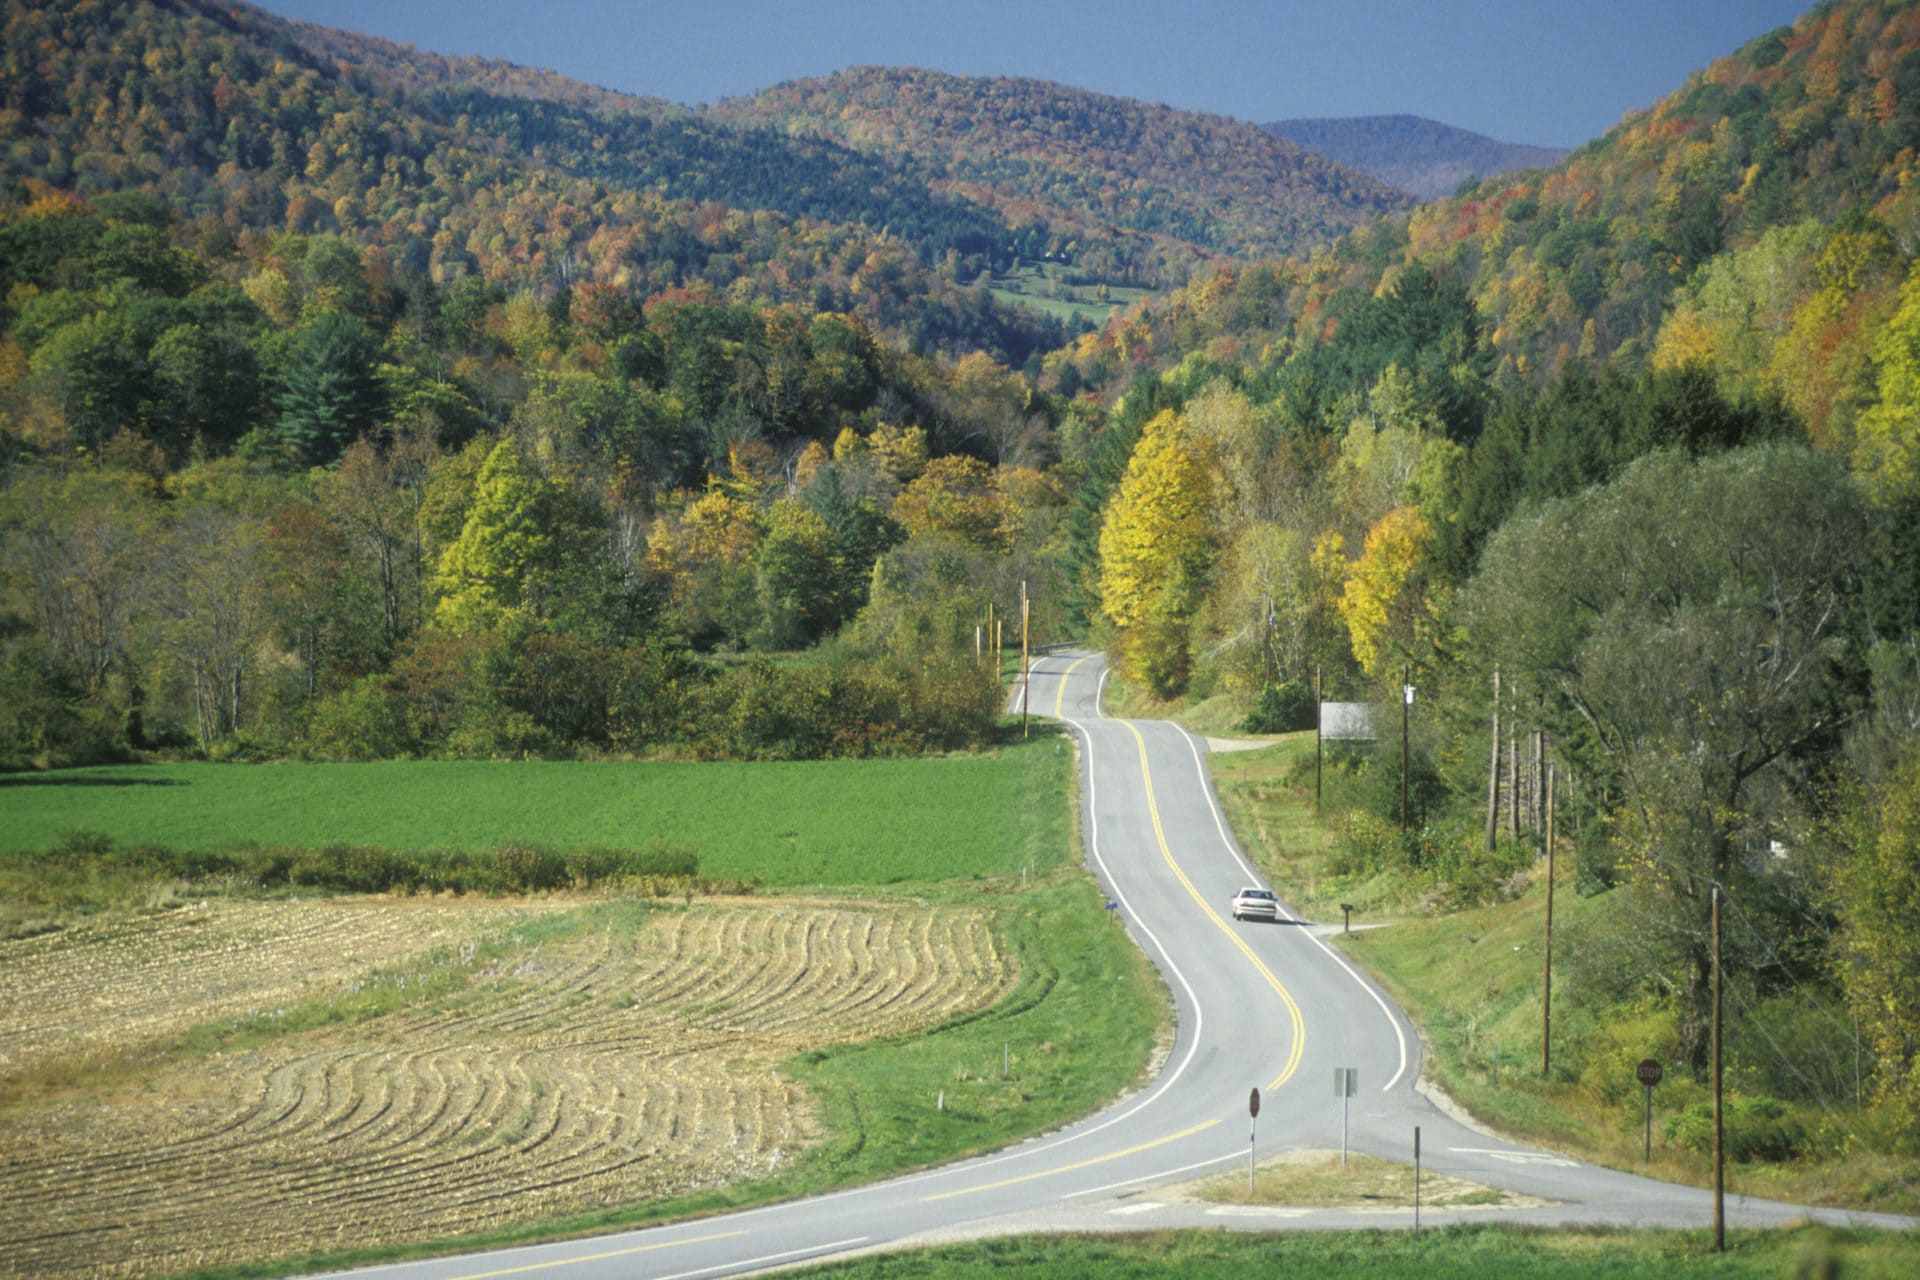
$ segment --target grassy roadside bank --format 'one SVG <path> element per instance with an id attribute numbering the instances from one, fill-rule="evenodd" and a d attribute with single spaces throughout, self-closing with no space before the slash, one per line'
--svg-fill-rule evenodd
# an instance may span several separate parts
<path id="1" fill-rule="evenodd" d="M 1706 1185 L 1711 1172 L 1706 1152 L 1667 1137 L 1667 1119 L 1704 1103 L 1709 1092 L 1684 1070 L 1671 1067 L 1653 1096 L 1652 1157 L 1645 1156 L 1645 1095 L 1634 1079 L 1633 1067 L 1658 1040 L 1661 1012 L 1636 1005 L 1585 1007 L 1566 979 L 1585 926 L 1603 908 L 1604 898 L 1580 896 L 1568 860 L 1558 868 L 1554 906 L 1555 974 L 1552 1054 L 1543 1073 L 1541 1001 L 1545 910 L 1544 865 L 1536 864 L 1512 882 L 1510 899 L 1443 914 L 1435 908 L 1432 887 L 1392 872 L 1346 874 L 1337 851 L 1337 780 L 1330 771 L 1325 812 L 1317 819 L 1313 809 L 1312 733 L 1283 736 L 1259 750 L 1211 756 L 1213 780 L 1236 834 L 1283 895 L 1310 919 L 1339 920 L 1341 902 L 1354 904 L 1356 925 L 1372 925 L 1339 940 L 1414 1016 L 1428 1047 L 1426 1075 L 1482 1121 L 1501 1131 L 1599 1163 L 1693 1185 Z M 1728 1167 L 1729 1190 L 1793 1201 L 1920 1213 L 1920 1163 L 1876 1153 L 1850 1140 L 1844 1115 L 1809 1117 L 1813 1153 L 1796 1159 L 1734 1161 Z"/>
<path id="2" fill-rule="evenodd" d="M 1726 1254 L 1712 1254 L 1706 1232 L 1636 1232 L 1554 1231 L 1474 1225 L 1411 1232 L 1344 1231 L 1244 1234 L 1226 1231 L 1183 1231 L 1101 1237 L 1059 1236 L 995 1239 L 865 1259 L 793 1273 L 820 1280 L 884 1280 L 930 1276 L 945 1280 L 1044 1280 L 1097 1275 L 1106 1280 L 1168 1280 L 1203 1275 L 1215 1280 L 1300 1275 L 1322 1280 L 1421 1280 L 1521 1276 L 1536 1280 L 1598 1280 L 1654 1276 L 1667 1280 L 1785 1280 L 1790 1277 L 1845 1276 L 1852 1280 L 1905 1280 L 1920 1270 L 1920 1239 L 1889 1233 L 1806 1227 L 1740 1235 Z"/>

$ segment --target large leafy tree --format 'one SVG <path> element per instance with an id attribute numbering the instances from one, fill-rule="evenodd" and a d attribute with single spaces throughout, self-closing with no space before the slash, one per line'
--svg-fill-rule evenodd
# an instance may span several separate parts
<path id="1" fill-rule="evenodd" d="M 530 466 L 511 437 L 493 446 L 481 468 L 473 498 L 458 538 L 445 548 L 438 567 L 442 595 L 435 614 L 437 623 L 456 631 L 486 630 L 539 614 L 554 577 L 562 567 L 566 551 L 564 531 L 559 522 L 562 494 Z"/>
<path id="2" fill-rule="evenodd" d="M 1378 676 L 1389 670 L 1396 661 L 1411 656 L 1416 636 L 1429 614 L 1421 572 L 1433 537 L 1431 525 L 1416 507 L 1399 507 L 1387 513 L 1368 533 L 1361 557 L 1350 569 L 1338 607 L 1347 627 L 1354 655 L 1368 674 Z"/>
<path id="3" fill-rule="evenodd" d="M 1848 943 L 1843 969 L 1851 999 L 1877 1057 L 1876 1096 L 1890 1110 L 1890 1131 L 1905 1134 L 1910 1147 L 1920 1134 L 1920 936 L 1913 924 L 1920 907 L 1920 750 L 1910 749 L 1888 780 L 1877 806 L 1864 807 L 1857 816 L 1851 842 L 1856 856 L 1842 876 Z"/>
<path id="4" fill-rule="evenodd" d="M 1720 883 L 1740 905 L 1745 926 L 1729 939 L 1741 970 L 1754 975 L 1782 963 L 1785 952 L 1767 926 L 1767 905 L 1794 866 L 1763 854 L 1779 831 L 1780 804 L 1802 758 L 1834 738 L 1854 705 L 1858 684 L 1857 607 L 1866 534 L 1863 504 L 1839 463 L 1796 446 L 1762 445 L 1693 462 L 1675 453 L 1653 454 L 1628 467 L 1616 481 L 1510 521 L 1491 540 L 1469 594 L 1467 617 L 1480 651 L 1511 681 L 1542 696 L 1544 717 L 1565 741 L 1591 743 L 1587 772 L 1612 778 L 1615 821 L 1654 937 L 1670 941 L 1673 968 L 1662 982 L 1680 995 L 1682 1051 L 1697 1064 L 1704 1061 L 1710 958 L 1707 924 L 1709 888 Z"/>
<path id="5" fill-rule="evenodd" d="M 1217 484 L 1211 442 L 1189 431 L 1180 415 L 1168 410 L 1147 422 L 1117 491 L 1100 536 L 1102 609 L 1122 633 L 1123 662 L 1162 697 L 1180 690 L 1190 669 L 1187 629 L 1201 603 L 1218 553 L 1212 512 Z"/>

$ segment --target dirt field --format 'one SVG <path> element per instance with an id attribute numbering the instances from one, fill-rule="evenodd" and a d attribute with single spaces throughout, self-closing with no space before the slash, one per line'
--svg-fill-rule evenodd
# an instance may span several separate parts
<path id="1" fill-rule="evenodd" d="M 0 1274 L 46 1277 L 143 1275 L 390 1240 L 430 1238 L 620 1204 L 772 1172 L 804 1148 L 816 1133 L 809 1102 L 773 1065 L 805 1048 L 911 1031 L 1000 999 L 1018 979 L 981 914 L 902 905 L 788 900 L 732 900 L 660 907 L 637 929 L 629 911 L 564 899 L 510 903 L 355 899 L 286 903 L 219 902 L 0 944 Z"/>

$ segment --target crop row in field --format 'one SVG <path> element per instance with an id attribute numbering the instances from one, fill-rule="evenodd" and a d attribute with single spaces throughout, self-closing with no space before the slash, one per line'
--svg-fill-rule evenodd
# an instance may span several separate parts
<path id="1" fill-rule="evenodd" d="M 392 900 L 341 899 L 245 902 L 214 898 L 151 917 L 103 916 L 29 939 L 0 943 L 0 964 L 8 978 L 0 987 L 0 1090 L 16 1091 L 43 1073 L 70 1076 L 83 1064 L 99 1065 L 179 1036 L 196 1024 L 283 1008 L 339 988 L 366 971 L 440 950 L 476 949 L 479 940 L 561 907 L 557 899 L 459 903 L 424 899 Z"/>
<path id="2" fill-rule="evenodd" d="M 458 762 L 418 761 L 359 764 L 151 765 L 86 769 L 0 779 L 0 854 L 53 847 L 74 830 L 100 831 L 119 846 L 154 844 L 180 849 L 217 849 L 249 844 L 318 848 L 334 845 L 383 846 L 390 849 L 491 848 L 510 842 L 553 848 L 643 848 L 664 841 L 693 850 L 702 876 L 781 886 L 868 886 L 1005 874 L 1057 865 L 1070 849 L 1059 824 L 1029 822 L 1032 812 L 1059 811 L 1071 752 L 1062 738 L 1048 738 L 984 756 L 810 763 Z"/>
<path id="3" fill-rule="evenodd" d="M 0 1087 L 0 1252 L 9 1271 L 48 1277 L 153 1274 L 296 1253 L 470 1233 L 766 1175 L 793 1160 L 819 1133 L 811 1101 L 775 1064 L 807 1048 L 911 1033 L 999 1001 L 1019 980 L 981 911 L 904 904 L 726 900 L 652 909 L 550 899 L 522 908 L 522 924 L 501 936 L 512 912 L 484 903 L 464 922 L 454 905 L 399 902 L 226 904 L 193 923 L 178 915 L 0 944 L 0 964 L 33 1003 L 0 1006 L 0 1036 L 16 1047 Z M 312 1018 L 314 1008 L 348 1007 L 370 984 L 398 994 L 388 1013 L 343 1027 Z M 63 1086 L 55 1070 L 64 1053 L 93 1058 L 97 1077 L 87 1087 Z M 349 977 L 337 957 L 360 954 L 412 961 Z M 177 956 L 189 981 L 151 986 L 167 955 Z M 122 1046 L 125 1070 L 98 1063 L 103 1044 Z M 295 1001 L 293 991 L 329 983 L 337 989 Z M 89 984 L 109 998 L 84 1009 Z"/>

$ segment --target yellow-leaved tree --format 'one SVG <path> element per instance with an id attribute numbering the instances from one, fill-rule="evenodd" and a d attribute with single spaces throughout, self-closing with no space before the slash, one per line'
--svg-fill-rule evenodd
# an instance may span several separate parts
<path id="1" fill-rule="evenodd" d="M 1899 309 L 1873 338 L 1873 359 L 1878 375 L 1877 399 L 1861 414 L 1857 424 L 1853 467 L 1877 498 L 1911 490 L 1920 480 L 1920 268 L 1910 275 L 1901 293 Z"/>
<path id="2" fill-rule="evenodd" d="M 1395 659 L 1407 657 L 1426 609 L 1419 576 L 1427 548 L 1432 540 L 1431 526 L 1417 508 L 1404 506 L 1391 510 L 1370 529 L 1360 558 L 1352 565 L 1338 607 L 1347 625 L 1353 653 L 1369 676 L 1386 670 Z"/>
<path id="3" fill-rule="evenodd" d="M 1217 472 L 1212 441 L 1188 430 L 1184 420 L 1169 409 L 1146 423 L 1111 503 L 1100 536 L 1100 586 L 1103 613 L 1121 630 L 1119 653 L 1123 671 L 1142 680 L 1157 697 L 1179 693 L 1190 674 L 1189 625 L 1201 602 L 1218 553 L 1218 536 L 1212 524 Z"/>

